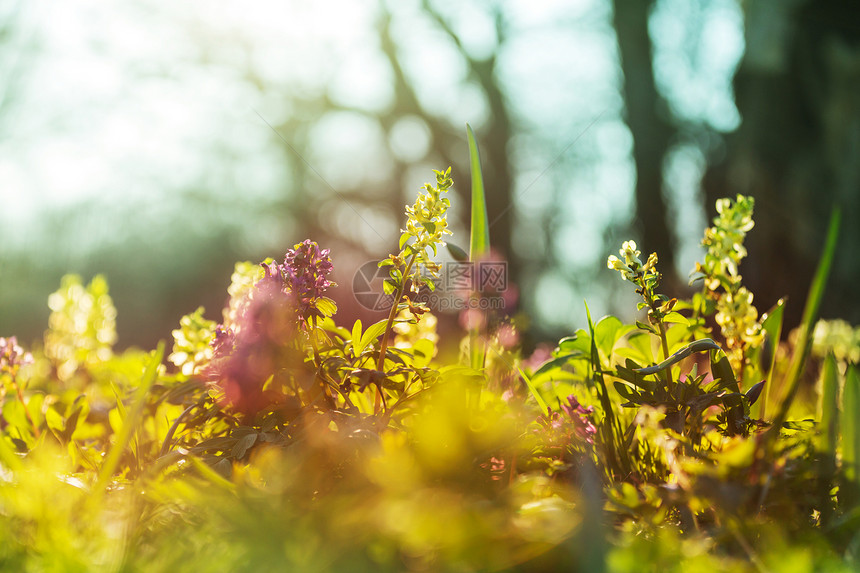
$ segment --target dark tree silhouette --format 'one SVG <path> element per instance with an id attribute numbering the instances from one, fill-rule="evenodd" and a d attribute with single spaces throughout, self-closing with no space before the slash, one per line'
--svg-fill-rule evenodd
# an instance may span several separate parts
<path id="1" fill-rule="evenodd" d="M 648 30 L 648 19 L 653 6 L 653 1 L 614 0 L 614 22 L 624 80 L 624 93 L 627 123 L 633 135 L 633 157 L 636 169 L 635 197 L 637 225 L 641 239 L 640 247 L 643 253 L 658 252 L 662 267 L 668 279 L 674 268 L 674 256 L 675 246 L 667 220 L 666 202 L 663 196 L 663 161 L 675 131 L 666 118 L 668 112 L 664 101 L 656 89 L 652 63 L 652 45 Z"/>
<path id="2" fill-rule="evenodd" d="M 836 0 L 817 0 L 797 3 L 767 2 L 746 4 L 746 53 L 734 79 L 736 102 L 743 120 L 738 130 L 727 137 L 725 161 L 712 165 L 705 177 L 706 202 L 712 210 L 715 198 L 742 193 L 756 197 L 756 227 L 748 237 L 749 258 L 741 269 L 748 287 L 755 293 L 757 306 L 764 311 L 784 295 L 788 294 L 787 324 L 798 325 L 809 283 L 823 246 L 830 210 L 838 204 L 843 211 L 843 231 L 827 295 L 822 307 L 822 317 L 842 317 L 855 323 L 860 321 L 857 285 L 860 280 L 860 92 L 860 13 L 853 4 Z"/>

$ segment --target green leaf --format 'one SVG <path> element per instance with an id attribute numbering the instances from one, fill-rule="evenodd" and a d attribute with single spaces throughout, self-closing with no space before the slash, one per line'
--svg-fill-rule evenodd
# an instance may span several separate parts
<path id="1" fill-rule="evenodd" d="M 257 433 L 249 433 L 237 440 L 231 451 L 233 458 L 237 460 L 242 459 L 250 448 L 256 443 L 258 435 Z"/>
<path id="2" fill-rule="evenodd" d="M 739 386 L 727 355 L 721 349 L 711 350 L 710 358 L 711 370 L 716 383 L 710 387 L 709 391 L 714 391 L 725 388 L 734 393 L 740 393 Z"/>
<path id="3" fill-rule="evenodd" d="M 316 308 L 323 317 L 329 317 L 335 314 L 337 310 L 337 306 L 335 302 L 331 299 L 327 297 L 321 297 L 315 300 Z"/>
<path id="4" fill-rule="evenodd" d="M 590 352 L 591 337 L 584 329 L 578 329 L 574 335 L 564 338 L 559 341 L 558 347 L 555 353 L 558 354 L 569 354 L 579 352 L 586 354 Z"/>
<path id="5" fill-rule="evenodd" d="M 620 395 L 631 403 L 640 405 L 645 403 L 648 401 L 642 395 L 627 384 L 621 381 L 614 381 L 614 386 L 619 395 Z"/>
<path id="6" fill-rule="evenodd" d="M 89 406 L 84 395 L 80 395 L 75 401 L 76 406 L 68 417 L 65 422 L 65 427 L 60 437 L 66 441 L 70 441 L 78 427 L 81 420 L 85 420 L 89 412 Z"/>
<path id="7" fill-rule="evenodd" d="M 472 128 L 467 122 L 466 127 L 470 160 L 471 182 L 471 202 L 470 259 L 473 262 L 479 261 L 485 254 L 489 252 L 490 244 L 489 225 L 480 154 Z M 485 344 L 476 328 L 472 328 L 469 333 L 470 341 L 470 365 L 475 369 L 483 368 L 486 350 Z"/>
<path id="8" fill-rule="evenodd" d="M 446 247 L 449 253 L 455 261 L 460 262 L 465 262 L 469 260 L 469 255 L 460 247 L 450 242 L 446 242 Z"/>
<path id="9" fill-rule="evenodd" d="M 362 323 L 360 319 L 357 319 L 354 324 L 352 329 L 351 338 L 354 350 L 354 354 L 357 356 L 361 352 L 356 348 L 361 338 L 362 332 Z"/>
<path id="10" fill-rule="evenodd" d="M 678 312 L 670 312 L 663 317 L 663 323 L 675 323 L 684 325 L 689 327 L 689 320 Z"/>
<path id="11" fill-rule="evenodd" d="M 158 368 L 163 359 L 165 343 L 161 340 L 156 350 L 152 353 L 134 397 L 134 401 L 132 409 L 124 419 L 120 430 L 117 435 L 115 442 L 108 452 L 98 474 L 98 478 L 90 499 L 91 503 L 97 503 L 118 466 L 122 456 L 131 439 L 134 432 L 143 415 L 147 394 L 157 378 Z"/>
<path id="12" fill-rule="evenodd" d="M 632 329 L 632 327 L 625 327 L 621 320 L 612 315 L 601 318 L 595 325 L 594 330 L 595 342 L 598 349 L 608 361 L 611 359 L 613 348 L 618 339 L 624 334 Z"/>
<path id="13" fill-rule="evenodd" d="M 372 324 L 361 337 L 356 350 L 356 355 L 360 354 L 371 342 L 377 339 L 385 330 L 388 324 L 388 319 L 384 319 Z M 353 343 L 355 346 L 355 341 Z"/>
<path id="14" fill-rule="evenodd" d="M 339 326 L 329 317 L 325 317 L 318 321 L 317 326 L 325 331 L 333 333 L 345 340 L 350 340 L 351 334 L 349 330 Z"/>
<path id="15" fill-rule="evenodd" d="M 547 413 L 549 409 L 547 404 L 540 394 L 530 378 L 523 370 L 517 367 L 518 371 L 525 382 L 529 390 L 532 395 L 536 400 L 540 408 L 542 413 Z"/>
<path id="16" fill-rule="evenodd" d="M 436 345 L 429 339 L 424 338 L 416 341 L 412 348 L 413 356 L 413 366 L 416 368 L 423 368 L 428 366 L 433 357 L 436 347 Z"/>
<path id="17" fill-rule="evenodd" d="M 766 337 L 763 347 L 770 347 L 770 354 L 766 364 L 761 365 L 762 369 L 766 371 L 767 381 L 760 404 L 759 417 L 765 419 L 768 404 L 772 398 L 773 384 L 774 367 L 776 362 L 776 354 L 775 350 L 781 338 L 784 312 L 786 301 L 784 298 L 778 301 L 775 306 L 762 317 L 762 328 Z"/>
<path id="18" fill-rule="evenodd" d="M 824 294 L 826 285 L 837 247 L 841 218 L 841 210 L 835 206 L 831 216 L 825 246 L 810 288 L 797 338 L 797 342 L 783 386 L 789 388 L 774 419 L 770 434 L 774 439 L 778 434 L 779 429 L 786 420 L 792 403 L 796 395 L 802 378 L 802 374 L 811 345 L 813 329 Z"/>
<path id="19" fill-rule="evenodd" d="M 626 381 L 650 393 L 654 392 L 657 386 L 657 382 L 653 380 L 644 380 L 643 375 L 638 372 L 636 363 L 629 359 L 627 359 L 625 366 L 618 366 L 616 370 L 616 375 Z"/>
<path id="20" fill-rule="evenodd" d="M 561 355 L 549 360 L 541 365 L 533 374 L 533 378 L 544 374 L 554 369 L 561 368 L 573 358 L 581 358 L 585 354 L 579 350 L 575 352 Z"/>
<path id="21" fill-rule="evenodd" d="M 26 441 L 30 441 L 31 427 L 26 417 L 25 409 L 22 403 L 16 399 L 8 399 L 3 406 L 3 417 L 8 424 L 7 431 L 13 430 L 20 437 Z"/>
<path id="22" fill-rule="evenodd" d="M 489 251 L 490 245 L 489 227 L 480 154 L 472 128 L 467 122 L 466 127 L 470 159 L 471 181 L 472 186 L 471 199 L 471 224 L 470 247 L 470 259 L 474 262 L 478 260 Z"/>
<path id="23" fill-rule="evenodd" d="M 839 375 L 836 360 L 833 353 L 829 352 L 826 358 L 820 374 L 819 383 L 818 417 L 821 430 L 819 437 L 819 448 L 822 452 L 832 455 L 836 454 L 838 435 L 839 411 L 838 413 Z"/>
<path id="24" fill-rule="evenodd" d="M 49 429 L 57 435 L 63 432 L 66 426 L 65 421 L 61 415 L 51 405 L 45 413 L 46 423 Z"/>
<path id="25" fill-rule="evenodd" d="M 842 435 L 842 460 L 845 476 L 857 486 L 860 486 L 860 469 L 858 465 L 860 461 L 860 420 L 857 419 L 860 412 L 860 374 L 856 365 L 851 365 L 846 373 L 845 384 L 843 389 L 841 425 Z"/>
<path id="26" fill-rule="evenodd" d="M 635 324 L 639 328 L 648 332 L 655 335 L 659 335 L 658 331 L 651 325 L 637 320 Z"/>

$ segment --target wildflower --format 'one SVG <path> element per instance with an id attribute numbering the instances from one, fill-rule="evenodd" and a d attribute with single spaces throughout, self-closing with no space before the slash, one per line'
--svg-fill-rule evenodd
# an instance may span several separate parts
<path id="1" fill-rule="evenodd" d="M 695 312 L 697 316 L 707 316 L 716 311 L 715 319 L 729 349 L 729 358 L 733 368 L 742 377 L 748 349 L 760 345 L 764 336 L 758 318 L 758 311 L 752 303 L 754 295 L 741 285 L 742 279 L 739 270 L 740 261 L 748 254 L 743 244 L 746 235 L 754 226 L 753 216 L 754 202 L 752 197 L 737 195 L 735 200 L 723 198 L 716 201 L 717 216 L 713 220 L 714 225 L 706 230 L 701 244 L 707 249 L 703 263 L 697 263 L 691 277 L 691 282 L 704 278 L 703 292 L 698 295 Z"/>
<path id="2" fill-rule="evenodd" d="M 406 206 L 407 226 L 402 232 L 399 243 L 400 252 L 392 255 L 379 263 L 379 267 L 388 266 L 390 278 L 386 279 L 383 286 L 386 294 L 394 294 L 394 301 L 387 320 L 388 324 L 381 339 L 377 370 L 384 370 L 390 330 L 398 311 L 406 307 L 414 316 L 419 317 L 428 311 L 427 306 L 416 299 L 422 285 L 435 290 L 434 278 L 438 278 L 441 266 L 430 258 L 429 250 L 436 256 L 439 246 L 444 246 L 443 235 L 452 233 L 447 229 L 446 212 L 450 205 L 450 199 L 440 196 L 453 185 L 449 167 L 445 172 L 434 170 L 436 177 L 436 186 L 424 184 L 425 193 L 419 195 L 413 207 Z"/>
<path id="3" fill-rule="evenodd" d="M 754 198 L 738 195 L 735 201 L 724 197 L 716 201 L 717 216 L 713 220 L 714 226 L 706 229 L 702 244 L 707 250 L 704 264 L 697 264 L 695 272 L 704 277 L 707 289 L 714 290 L 721 286 L 728 290 L 732 284 L 739 284 L 741 279 L 738 268 L 741 260 L 748 255 L 743 243 L 747 232 L 754 227 L 753 215 Z"/>
<path id="4" fill-rule="evenodd" d="M 407 222 L 407 227 L 401 238 L 401 244 L 410 237 L 416 238 L 410 246 L 411 252 L 417 254 L 422 264 L 426 266 L 431 273 L 439 270 L 439 266 L 427 258 L 427 250 L 431 249 L 436 256 L 439 245 L 444 247 L 443 235 L 452 233 L 447 229 L 446 211 L 450 205 L 450 199 L 440 197 L 442 192 L 446 192 L 453 184 L 450 175 L 450 167 L 445 172 L 435 171 L 437 178 L 437 184 L 435 188 L 428 183 L 424 185 L 425 193 L 419 194 L 413 207 L 406 206 Z"/>
<path id="5" fill-rule="evenodd" d="M 49 319 L 49 328 L 45 335 L 45 354 L 52 362 L 56 369 L 58 377 L 65 382 L 70 382 L 76 373 L 111 358 L 113 345 L 116 341 L 116 311 L 109 293 L 108 283 L 102 275 L 96 275 L 86 287 L 78 275 L 67 275 L 62 278 L 60 289 L 49 296 L 48 302 L 51 312 Z"/>
<path id="6" fill-rule="evenodd" d="M 406 205 L 407 224 L 401 235 L 400 242 L 400 253 L 391 255 L 379 265 L 391 267 L 391 282 L 387 282 L 390 294 L 408 282 L 409 291 L 417 294 L 422 284 L 432 289 L 436 287 L 432 279 L 438 277 L 441 266 L 430 258 L 429 250 L 435 256 L 441 246 L 445 245 L 443 237 L 452 233 L 448 230 L 446 215 L 451 202 L 440 194 L 448 191 L 453 184 L 449 168 L 443 172 L 434 170 L 437 179 L 435 187 L 427 183 L 412 207 Z M 407 242 L 413 238 L 413 243 Z"/>
<path id="7" fill-rule="evenodd" d="M 286 253 L 285 260 L 281 270 L 286 288 L 295 297 L 298 314 L 304 320 L 316 316 L 323 316 L 327 314 L 320 308 L 319 302 L 325 299 L 323 293 L 330 287 L 336 284 L 327 278 L 333 268 L 329 249 L 320 249 L 318 244 L 309 240 L 304 240 Z"/>
<path id="8" fill-rule="evenodd" d="M 717 311 L 715 317 L 730 350 L 730 360 L 736 372 L 740 372 L 743 356 L 743 349 L 748 346 L 757 346 L 763 341 L 763 333 L 761 325 L 758 321 L 758 312 L 753 303 L 753 294 L 744 287 L 739 287 L 737 291 L 724 293 L 718 300 L 716 304 Z"/>
<path id="9" fill-rule="evenodd" d="M 33 357 L 29 352 L 25 352 L 18 344 L 15 335 L 8 338 L 0 337 L 0 374 L 7 373 L 14 377 L 17 373 L 20 367 L 26 365 L 33 363 Z"/>
<path id="10" fill-rule="evenodd" d="M 623 243 L 619 253 L 623 256 L 623 261 L 614 255 L 610 255 L 607 262 L 608 268 L 613 269 L 621 273 L 624 280 L 633 281 L 636 279 L 643 265 L 639 257 L 641 253 L 636 247 L 636 243 L 631 240 Z"/>
<path id="11" fill-rule="evenodd" d="M 658 328 L 645 327 L 647 330 L 660 337 L 663 351 L 664 358 L 668 357 L 668 344 L 663 320 L 672 310 L 677 301 L 656 292 L 662 276 L 656 269 L 658 258 L 656 253 L 650 254 L 644 264 L 639 257 L 641 253 L 636 247 L 635 242 L 631 240 L 623 243 L 619 253 L 623 257 L 623 261 L 613 255 L 608 258 L 607 263 L 608 268 L 616 270 L 621 273 L 623 280 L 633 282 L 636 286 L 636 292 L 643 297 L 644 303 L 639 303 L 639 308 L 648 307 L 647 315 L 649 322 Z"/>
<path id="12" fill-rule="evenodd" d="M 172 331 L 174 342 L 173 350 L 168 359 L 178 367 L 184 375 L 197 374 L 211 358 L 213 350 L 210 344 L 214 334 L 216 326 L 214 321 L 208 320 L 203 317 L 204 307 L 199 307 L 195 312 L 184 316 L 180 320 L 180 328 Z"/>
<path id="13" fill-rule="evenodd" d="M 856 364 L 860 363 L 860 327 L 854 328 L 847 322 L 843 320 L 820 320 L 816 323 L 813 333 L 812 351 L 816 356 L 823 357 L 829 352 L 833 352 L 835 358 L 841 363 L 851 363 Z"/>
<path id="14" fill-rule="evenodd" d="M 231 283 L 227 290 L 230 297 L 229 302 L 223 313 L 223 326 L 231 328 L 237 321 L 242 312 L 242 307 L 247 301 L 247 296 L 254 287 L 256 283 L 264 278 L 264 271 L 261 267 L 271 262 L 271 259 L 267 259 L 262 265 L 256 264 L 249 261 L 241 262 L 237 262 L 234 267 L 234 271 L 231 276 Z"/>
<path id="15" fill-rule="evenodd" d="M 639 257 L 641 253 L 638 249 L 634 241 L 630 240 L 624 242 L 618 253 L 622 255 L 623 261 L 614 255 L 610 255 L 607 261 L 607 267 L 621 273 L 624 280 L 638 283 L 644 276 L 656 274 L 656 265 L 658 261 L 656 253 L 652 253 L 644 264 Z"/>
<path id="16" fill-rule="evenodd" d="M 561 408 L 567 416 L 569 420 L 573 421 L 576 433 L 588 443 L 593 443 L 593 437 L 597 431 L 596 427 L 590 418 L 593 414 L 594 410 L 593 406 L 584 407 L 575 396 L 571 395 L 567 397 L 567 404 L 561 404 Z"/>
<path id="17" fill-rule="evenodd" d="M 283 289 L 282 281 L 264 277 L 251 289 L 247 292 L 243 303 L 237 307 L 238 316 L 231 326 L 217 325 L 210 343 L 212 358 L 203 372 L 212 384 L 223 392 L 223 401 L 237 411 L 250 416 L 283 399 L 283 395 L 266 389 L 268 381 L 276 374 L 287 369 L 300 367 L 303 362 L 303 356 L 295 344 L 298 322 L 293 297 Z"/>
<path id="18" fill-rule="evenodd" d="M 597 434 L 597 429 L 592 420 L 594 410 L 593 406 L 584 407 L 575 396 L 569 395 L 566 404 L 560 404 L 560 411 L 554 411 L 548 407 L 547 414 L 539 417 L 538 422 L 543 429 L 551 433 L 550 441 L 558 445 L 569 445 L 573 440 L 574 436 L 590 444 L 594 443 L 593 437 Z"/>

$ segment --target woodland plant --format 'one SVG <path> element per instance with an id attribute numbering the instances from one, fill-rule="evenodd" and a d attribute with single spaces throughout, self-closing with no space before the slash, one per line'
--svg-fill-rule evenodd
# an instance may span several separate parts
<path id="1" fill-rule="evenodd" d="M 738 195 L 735 201 L 727 198 L 719 199 L 716 203 L 717 216 L 713 220 L 714 226 L 707 228 L 701 245 L 707 249 L 703 263 L 697 263 L 691 275 L 691 284 L 701 279 L 703 283 L 702 291 L 694 299 L 694 318 L 706 318 L 712 316 L 719 326 L 729 352 L 730 361 L 739 379 L 743 379 L 750 352 L 764 342 L 764 334 L 757 310 L 753 304 L 753 294 L 742 286 L 742 277 L 739 271 L 740 263 L 748 254 L 743 244 L 746 235 L 754 226 L 753 216 L 754 202 L 752 197 Z"/>
<path id="2" fill-rule="evenodd" d="M 776 416 L 767 418 L 750 408 L 768 395 L 763 384 L 793 388 L 807 352 L 800 336 L 792 358 L 763 349 L 780 338 L 782 303 L 761 319 L 741 283 L 742 238 L 752 227 L 752 199 L 721 200 L 704 242 L 707 252 L 697 270 L 704 286 L 689 302 L 662 295 L 656 253 L 644 258 L 632 240 L 606 262 L 639 293 L 644 319 L 627 325 L 615 316 L 603 317 L 561 340 L 546 361 L 523 359 L 518 324 L 504 319 L 492 333 L 473 329 L 461 363 L 445 363 L 437 354 L 436 318 L 417 296 L 441 270 L 434 258 L 444 242 L 451 178 L 448 168 L 406 209 L 407 221 L 396 252 L 379 263 L 390 271 L 384 289 L 395 298 L 388 316 L 369 326 L 336 324 L 330 253 L 309 239 L 294 245 L 280 262 L 237 263 L 220 323 L 206 318 L 202 307 L 180 319 L 166 367 L 163 343 L 154 352 L 114 351 L 116 313 L 103 278 L 86 285 L 69 276 L 51 298 L 52 315 L 44 343 L 26 352 L 14 337 L 0 338 L 0 377 L 3 401 L 0 434 L 0 570 L 186 571 L 199 570 L 261 571 L 698 570 L 716 571 L 857 570 L 860 442 L 856 333 L 848 324 L 822 323 L 811 347 L 822 362 L 816 404 L 800 403 L 801 411 L 817 410 L 816 420 L 789 419 L 795 392 L 784 393 Z M 474 258 L 488 250 L 488 225 L 481 184 L 472 211 Z M 805 326 L 809 340 L 834 243 L 829 242 L 811 292 Z M 481 181 L 476 144 L 469 130 L 474 184 Z"/>
<path id="3" fill-rule="evenodd" d="M 380 267 L 389 267 L 389 278 L 384 281 L 385 294 L 394 294 L 393 303 L 382 338 L 376 370 L 384 371 L 390 330 L 399 311 L 407 310 L 418 320 L 428 310 L 425 305 L 414 299 L 423 285 L 432 290 L 436 287 L 432 279 L 438 276 L 441 266 L 432 260 L 429 250 L 436 256 L 440 247 L 445 245 L 443 236 L 451 233 L 447 228 L 446 213 L 451 201 L 442 195 L 453 185 L 449 168 L 445 171 L 436 171 L 436 186 L 425 184 L 424 193 L 420 194 L 412 207 L 406 206 L 407 222 L 406 230 L 402 230 L 399 242 L 399 252 L 378 263 Z"/>

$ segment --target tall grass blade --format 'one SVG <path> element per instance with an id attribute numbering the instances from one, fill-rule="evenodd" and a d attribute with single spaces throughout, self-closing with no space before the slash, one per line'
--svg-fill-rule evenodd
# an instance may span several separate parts
<path id="1" fill-rule="evenodd" d="M 860 489 L 860 469 L 858 465 L 860 461 L 860 416 L 860 373 L 855 365 L 851 365 L 846 375 L 843 391 L 841 421 L 842 446 L 841 450 L 842 456 L 842 466 L 846 479 L 853 484 L 854 494 Z"/>
<path id="2" fill-rule="evenodd" d="M 533 383 L 530 378 L 522 369 L 518 367 L 517 369 L 527 386 L 530 392 L 535 399 L 539 406 L 541 410 L 542 414 L 546 414 L 549 408 L 545 401 Z"/>
<path id="3" fill-rule="evenodd" d="M 623 433 L 620 423 L 615 414 L 605 381 L 595 338 L 595 327 L 587 303 L 585 303 L 586 313 L 591 341 L 591 354 L 592 376 L 597 390 L 598 398 L 604 411 L 603 428 L 607 449 L 607 462 L 616 476 L 628 475 L 630 469 L 630 462 L 627 451 L 622 447 Z"/>
<path id="4" fill-rule="evenodd" d="M 770 351 L 767 363 L 760 366 L 766 369 L 767 376 L 758 416 L 762 419 L 766 418 L 768 405 L 772 399 L 776 399 L 778 395 L 773 385 L 774 373 L 774 369 L 776 362 L 777 349 L 781 338 L 786 299 L 782 298 L 776 304 L 766 315 L 762 323 L 763 330 L 766 334 Z"/>
<path id="5" fill-rule="evenodd" d="M 787 419 L 789 410 L 798 390 L 801 377 L 811 346 L 811 340 L 813 329 L 824 293 L 827 281 L 837 247 L 841 218 L 841 212 L 839 208 L 835 207 L 830 219 L 826 243 L 808 294 L 796 346 L 790 364 L 784 385 L 788 390 L 781 404 L 777 415 L 774 419 L 770 435 L 777 436 L 782 425 Z"/>
<path id="6" fill-rule="evenodd" d="M 839 426 L 839 402 L 838 398 L 839 392 L 839 375 L 835 357 L 831 351 L 825 360 L 819 381 L 818 417 L 820 430 L 819 441 L 819 449 L 830 456 L 835 456 L 836 452 Z"/>
<path id="7" fill-rule="evenodd" d="M 140 384 L 135 392 L 133 405 L 129 413 L 125 417 L 115 442 L 108 453 L 99 471 L 93 497 L 96 497 L 105 490 L 119 463 L 122 455 L 131 440 L 134 432 L 143 415 L 146 402 L 146 397 L 157 377 L 158 367 L 163 359 L 165 345 L 164 341 L 160 341 L 145 370 Z"/>
<path id="8" fill-rule="evenodd" d="M 476 263 L 488 253 L 490 247 L 489 226 L 480 155 L 473 131 L 467 122 L 466 127 L 470 160 L 471 182 L 471 229 L 469 258 L 472 263 Z M 470 328 L 470 366 L 477 371 L 483 368 L 486 350 L 481 340 L 479 327 L 474 326 Z"/>

